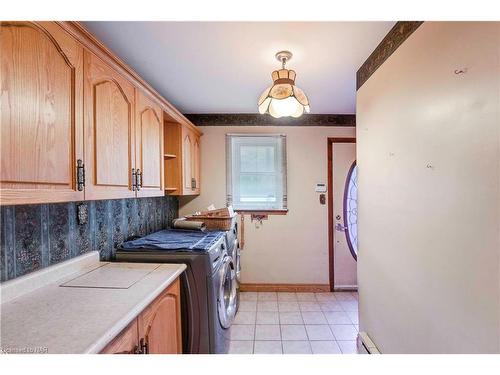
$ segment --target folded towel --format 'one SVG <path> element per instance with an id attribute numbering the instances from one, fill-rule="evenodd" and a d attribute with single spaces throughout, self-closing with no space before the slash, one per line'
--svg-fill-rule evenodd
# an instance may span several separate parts
<path id="1" fill-rule="evenodd" d="M 198 230 L 203 232 L 206 230 L 206 226 L 204 222 L 198 221 L 188 221 L 182 218 L 183 219 L 175 219 L 173 222 L 173 228 L 177 229 Z"/>

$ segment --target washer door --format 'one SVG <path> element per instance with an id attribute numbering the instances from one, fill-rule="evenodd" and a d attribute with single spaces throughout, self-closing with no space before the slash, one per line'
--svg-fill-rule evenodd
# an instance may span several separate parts
<path id="1" fill-rule="evenodd" d="M 235 277 L 236 277 L 232 262 L 232 258 L 227 255 L 224 259 L 219 272 L 220 281 L 218 295 L 218 309 L 219 321 L 223 328 L 229 328 L 234 320 L 236 312 L 236 284 Z"/>

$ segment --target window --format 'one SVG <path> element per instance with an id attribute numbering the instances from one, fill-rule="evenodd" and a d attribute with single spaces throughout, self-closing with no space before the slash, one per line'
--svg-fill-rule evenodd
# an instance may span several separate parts
<path id="1" fill-rule="evenodd" d="M 346 238 L 348 246 L 353 257 L 357 260 L 358 249 L 357 246 L 357 184 L 357 168 L 356 161 L 354 161 L 349 170 L 346 180 L 344 195 L 344 222 Z"/>
<path id="2" fill-rule="evenodd" d="M 287 210 L 286 182 L 286 137 L 282 135 L 261 135 L 227 134 L 226 139 L 226 148 L 227 164 L 226 168 L 227 184 L 227 205 L 233 205 L 235 210 L 264 210 L 262 211 Z"/>

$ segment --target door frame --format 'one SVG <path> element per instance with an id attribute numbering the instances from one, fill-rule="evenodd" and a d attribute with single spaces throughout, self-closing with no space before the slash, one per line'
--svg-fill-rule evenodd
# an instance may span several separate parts
<path id="1" fill-rule="evenodd" d="M 333 292 L 335 287 L 334 282 L 334 231 L 333 224 L 334 226 L 333 199 L 333 147 L 334 143 L 352 143 L 356 144 L 356 138 L 344 138 L 334 137 L 332 138 L 328 137 L 327 142 L 327 150 L 328 164 L 327 168 L 328 180 L 327 184 L 328 188 L 328 233 L 329 255 L 329 279 L 330 291 Z"/>

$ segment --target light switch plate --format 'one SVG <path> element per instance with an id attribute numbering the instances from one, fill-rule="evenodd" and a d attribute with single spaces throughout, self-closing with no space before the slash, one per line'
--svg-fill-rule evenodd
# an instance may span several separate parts
<path id="1" fill-rule="evenodd" d="M 325 193 L 327 190 L 326 184 L 324 183 L 317 183 L 315 188 L 315 192 L 321 193 Z"/>

